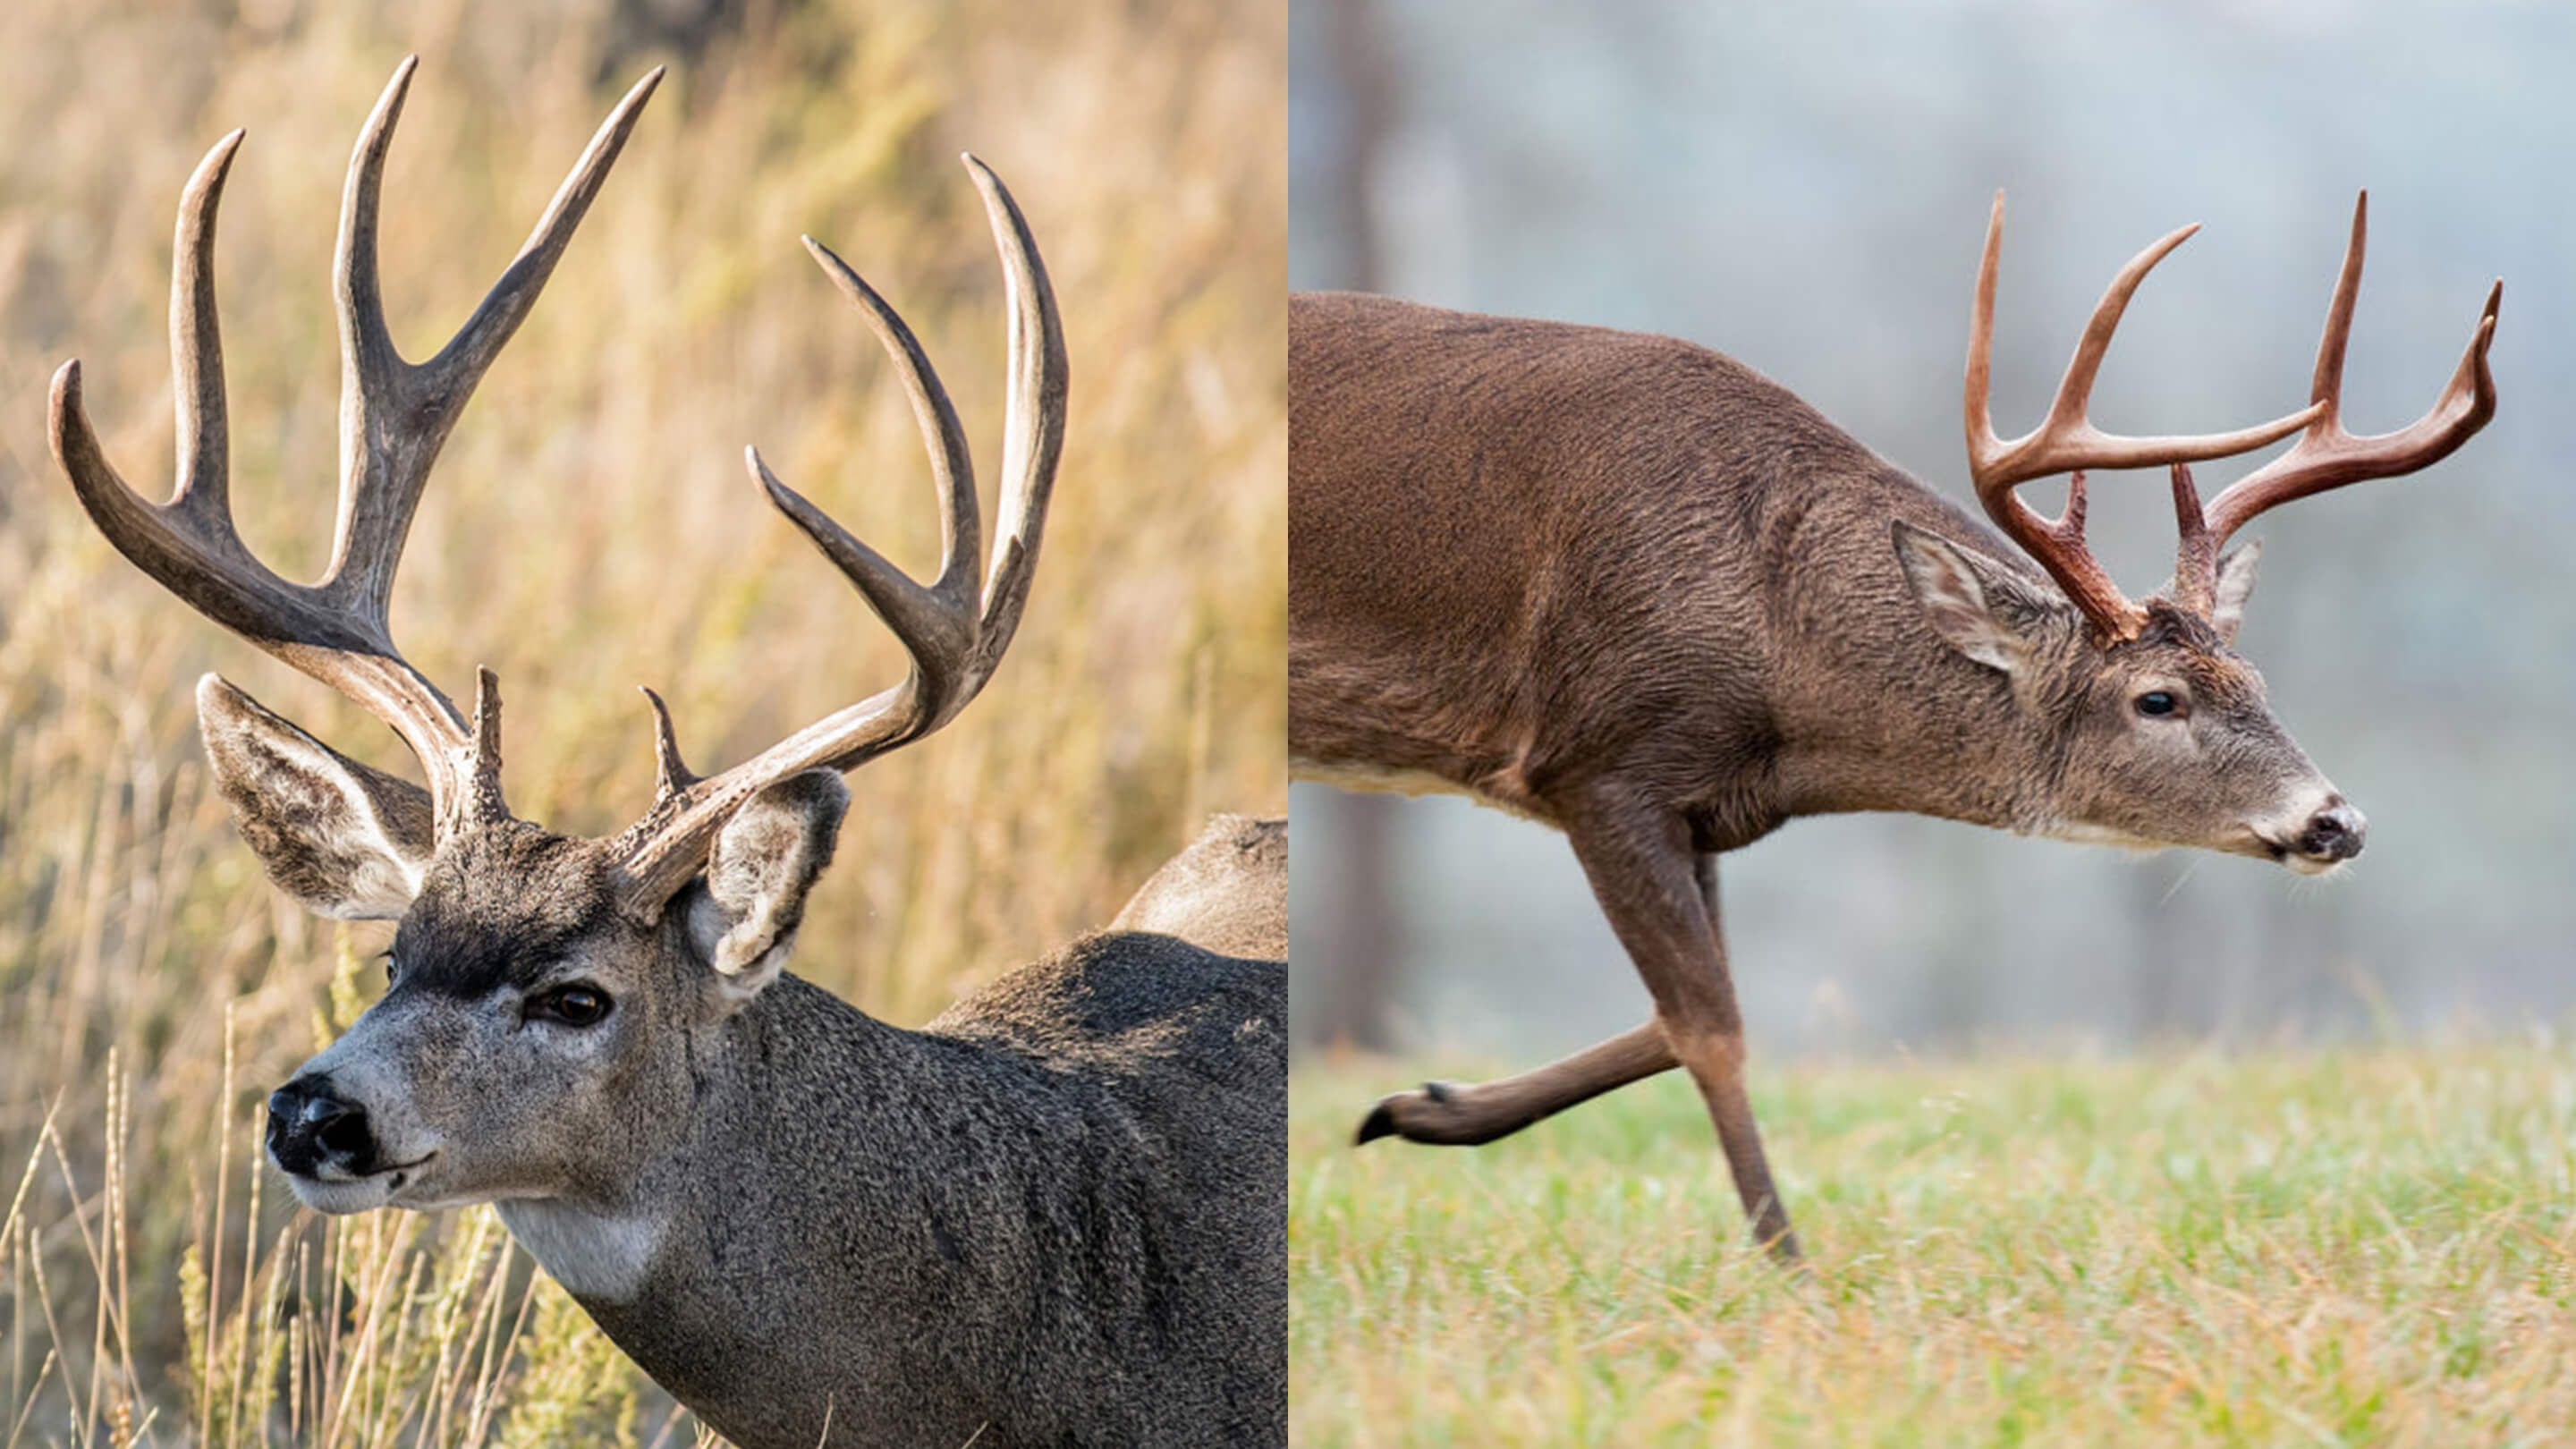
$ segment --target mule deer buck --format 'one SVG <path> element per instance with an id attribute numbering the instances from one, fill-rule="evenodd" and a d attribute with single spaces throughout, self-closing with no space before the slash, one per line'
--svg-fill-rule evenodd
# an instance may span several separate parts
<path id="1" fill-rule="evenodd" d="M 253 558 L 235 531 L 227 498 L 226 406 L 211 273 L 216 207 L 241 134 L 220 141 L 189 181 L 179 209 L 172 311 L 180 455 L 176 496 L 155 506 L 119 480 L 85 417 L 77 361 L 56 375 L 51 408 L 53 450 L 93 521 L 134 564 L 200 612 L 359 703 L 396 730 L 423 765 L 426 789 L 349 759 L 210 674 L 197 691 L 204 742 L 239 827 L 280 889 L 325 916 L 398 920 L 385 996 L 271 1099 L 267 1148 L 303 1202 L 326 1213 L 493 1202 L 512 1233 L 634 1359 L 708 1424 L 749 1449 L 834 1445 L 1231 1444 L 1284 1440 L 1284 840 L 1228 820 L 1156 878 L 1116 931 L 1091 936 L 966 998 L 920 1032 L 893 1028 L 784 972 L 808 891 L 829 861 L 849 796 L 840 774 L 941 728 L 976 696 L 1009 646 L 1029 589 L 1065 424 L 1066 357 L 1056 308 L 1026 221 L 993 172 L 966 158 L 996 234 L 1012 304 L 999 550 L 987 572 L 968 445 L 941 382 L 905 323 L 828 249 L 806 246 L 887 347 L 923 431 L 944 510 L 944 557 L 934 582 L 918 584 L 746 457 L 765 495 L 839 568 L 908 649 L 909 677 L 710 777 L 689 770 L 654 696 L 659 785 L 650 810 L 615 839 L 567 838 L 512 816 L 502 797 L 497 683 L 480 670 L 470 716 L 402 658 L 387 627 L 389 587 L 430 467 L 474 385 L 530 308 L 657 83 L 650 74 L 610 114 L 511 266 L 451 343 L 425 363 L 404 362 L 387 334 L 375 264 L 381 166 L 414 68 L 405 61 L 365 125 L 348 174 L 334 271 L 344 377 L 338 547 L 321 583 L 292 584 Z M 1174 932 L 1205 934 L 1248 960 L 1191 945 Z"/>
<path id="2" fill-rule="evenodd" d="M 2340 382 L 2364 251 L 2364 197 L 2328 314 L 2308 408 L 2268 423 L 2214 436 L 2117 438 L 2088 421 L 2090 390 L 2122 312 L 2147 272 L 2196 228 L 2172 232 L 2122 268 L 2095 310 L 2043 423 L 2009 443 L 1988 422 L 1989 349 L 2003 213 L 1997 194 L 1974 298 L 1963 408 L 1971 474 L 1983 511 L 2028 558 L 1763 377 L 1720 355 L 1670 338 L 1450 312 L 1357 294 L 1301 296 L 1291 308 L 1291 757 L 1299 774 L 1356 787 L 1456 791 L 1560 828 L 1655 1003 L 1648 1023 L 1547 1067 L 1477 1086 L 1435 1084 L 1379 1102 L 1357 1135 L 1478 1144 L 1678 1063 L 1700 1088 L 1755 1234 L 1785 1260 L 1799 1252 L 1745 1095 L 1744 1038 L 1720 928 L 1715 859 L 1805 814 L 1904 810 L 2073 840 L 2208 847 L 2323 873 L 2360 852 L 2365 823 L 2273 718 L 2260 677 L 2231 647 L 2255 575 L 2256 547 L 2219 551 L 2250 519 L 2293 498 L 2431 466 L 2486 424 L 2495 403 L 2487 359 L 2502 284 L 2491 294 L 2457 371 L 2429 414 L 2393 435 L 2355 438 L 2340 424 Z M 2173 581 L 2141 602 L 2124 597 L 2086 547 L 2084 470 L 2168 466 L 2181 539 Z M 2202 506 L 2187 464 L 2254 450 L 2298 432 L 2298 444 Z M 2072 471 L 2064 515 L 2045 520 L 2015 495 L 2023 482 Z"/>

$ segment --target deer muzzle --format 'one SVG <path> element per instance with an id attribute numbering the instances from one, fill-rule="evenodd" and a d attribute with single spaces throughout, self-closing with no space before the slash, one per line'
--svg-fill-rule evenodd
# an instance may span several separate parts
<path id="1" fill-rule="evenodd" d="M 348 1181 L 370 1176 L 379 1169 L 376 1140 L 363 1107 L 340 1096 L 327 1074 L 306 1073 L 277 1090 L 270 1098 L 266 1145 L 271 1160 L 292 1179 Z"/>

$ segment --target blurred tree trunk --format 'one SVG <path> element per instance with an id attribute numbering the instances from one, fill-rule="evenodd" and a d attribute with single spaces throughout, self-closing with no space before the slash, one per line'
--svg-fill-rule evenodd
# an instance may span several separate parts
<path id="1" fill-rule="evenodd" d="M 1293 949 L 1309 968 L 1302 976 L 1322 998 L 1303 1018 L 1318 1043 L 1382 1051 L 1394 1046 L 1393 1007 L 1399 972 L 1399 918 L 1388 867 L 1398 802 L 1384 795 L 1316 793 L 1308 798 L 1327 803 L 1302 836 L 1322 846 L 1302 858 L 1321 870 L 1317 895 L 1333 904 L 1323 927 L 1302 932 Z M 1318 201 L 1332 240 L 1334 286 L 1375 291 L 1383 282 L 1372 198 L 1376 167 L 1393 115 L 1386 55 L 1378 43 L 1373 0 L 1326 0 L 1322 19 L 1331 93 L 1337 103 L 1332 143 L 1322 170 Z"/>

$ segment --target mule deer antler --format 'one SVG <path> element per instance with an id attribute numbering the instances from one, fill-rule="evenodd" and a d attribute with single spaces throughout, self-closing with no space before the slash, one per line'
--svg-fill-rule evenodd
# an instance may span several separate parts
<path id="1" fill-rule="evenodd" d="M 2104 434 L 2089 421 L 2089 395 L 2122 313 L 2148 271 L 2200 228 L 2181 227 L 2140 252 L 2116 275 L 2092 314 L 2045 419 L 2029 434 L 2007 442 L 1994 433 L 1988 408 L 1992 323 L 2004 206 L 2000 190 L 1993 203 L 1972 314 L 1964 397 L 1965 430 L 1973 483 L 1988 516 L 2045 568 L 2106 641 L 2135 637 L 2146 611 L 2119 591 L 2085 545 L 2085 469 L 2169 466 L 2180 536 L 2173 603 L 2206 615 L 2214 604 L 2216 556 L 2228 537 L 2252 517 L 2284 501 L 2365 479 L 2398 475 L 2431 465 L 2459 446 L 2491 417 L 2495 398 L 2486 359 L 2502 288 L 2496 283 L 2460 367 L 2434 408 L 2410 428 L 2377 437 L 2355 438 L 2339 425 L 2341 374 L 2362 262 L 2367 196 L 2357 200 L 2351 236 L 2318 356 L 2310 406 L 2295 414 L 2226 434 L 2133 438 Z M 2218 495 L 2204 515 L 2187 464 L 2252 451 L 2305 429 L 2294 449 Z M 2067 506 L 2058 520 L 2042 519 L 2016 495 L 2019 483 L 2071 469 Z"/>
<path id="2" fill-rule="evenodd" d="M 335 297 L 344 377 L 340 424 L 341 486 L 333 561 L 318 584 L 289 583 L 253 556 L 237 534 L 229 506 L 226 397 L 212 265 L 218 203 L 243 131 L 225 136 L 204 158 L 183 192 L 176 229 L 171 314 L 179 454 L 176 491 L 168 504 L 149 504 L 110 465 L 84 412 L 79 361 L 66 362 L 53 380 L 51 446 L 86 510 L 118 551 L 190 606 L 355 701 L 392 727 L 422 761 L 441 836 L 507 815 L 499 784 L 498 693 L 490 671 L 479 671 L 471 728 L 445 695 L 395 649 L 387 622 L 390 592 L 407 532 L 433 462 L 473 389 L 532 306 L 663 73 L 658 67 L 637 83 L 604 121 L 509 266 L 459 332 L 433 357 L 417 365 L 401 358 L 386 327 L 376 261 L 381 176 L 386 155 L 418 58 L 402 61 L 362 131 L 348 172 L 335 257 Z"/>
<path id="3" fill-rule="evenodd" d="M 943 499 L 943 555 L 939 573 L 928 586 L 916 582 L 775 478 L 754 448 L 746 451 L 746 465 L 769 499 L 837 566 L 902 642 L 912 663 L 905 681 L 830 715 L 716 777 L 698 779 L 680 761 L 667 711 L 651 692 L 662 776 L 653 808 L 614 843 L 622 874 L 621 903 L 632 915 L 649 920 L 703 864 L 716 834 L 744 801 L 770 784 L 816 766 L 846 770 L 940 728 L 979 692 L 1013 637 L 1030 585 L 1065 425 L 1067 362 L 1054 297 L 1025 220 L 1000 180 L 971 154 L 963 158 L 984 201 L 1003 262 L 1010 300 L 1009 371 L 998 553 L 978 588 L 982 539 L 970 454 L 954 408 L 921 347 L 901 318 L 830 250 L 808 237 L 804 244 L 837 287 L 860 309 L 899 368 L 930 454 L 934 481 Z"/>

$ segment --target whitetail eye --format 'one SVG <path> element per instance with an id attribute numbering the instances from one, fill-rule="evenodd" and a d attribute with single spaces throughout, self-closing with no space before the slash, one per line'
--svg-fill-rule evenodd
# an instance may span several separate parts
<path id="1" fill-rule="evenodd" d="M 2163 690 L 2155 690 L 2138 695 L 2134 701 L 2134 707 L 2139 714 L 2151 717 L 2168 717 L 2180 715 L 2183 711 L 2182 701 L 2175 693 Z"/>
<path id="2" fill-rule="evenodd" d="M 603 1019 L 611 1008 L 610 998 L 603 992 L 589 986 L 571 985 L 550 990 L 529 1002 L 528 1014 L 553 1020 L 575 1027 L 591 1026 Z"/>

